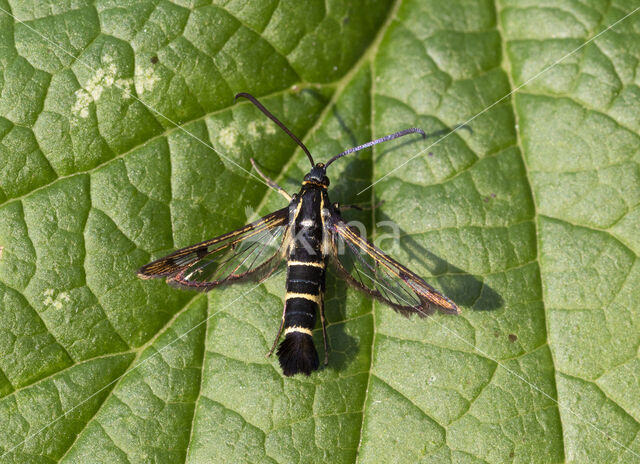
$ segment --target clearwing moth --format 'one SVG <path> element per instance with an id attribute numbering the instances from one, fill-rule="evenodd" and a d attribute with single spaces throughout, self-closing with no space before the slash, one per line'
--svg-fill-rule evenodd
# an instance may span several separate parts
<path id="1" fill-rule="evenodd" d="M 413 133 L 426 134 L 419 128 L 409 128 L 349 149 L 336 155 L 325 164 L 315 163 L 307 147 L 254 97 L 246 93 L 238 93 L 235 98 L 243 97 L 248 99 L 295 141 L 304 151 L 311 163 L 311 170 L 304 178 L 299 192 L 291 196 L 282 188 L 263 174 L 251 159 L 253 166 L 269 186 L 276 190 L 289 201 L 289 205 L 245 226 L 212 239 L 180 249 L 138 269 L 138 276 L 142 278 L 165 278 L 170 285 L 182 288 L 208 291 L 218 286 L 250 280 L 261 281 L 272 275 L 284 258 L 287 262 L 286 295 L 280 326 L 269 355 L 273 353 L 280 337 L 285 335 L 276 352 L 282 369 L 286 377 L 301 373 L 308 375 L 319 367 L 319 358 L 311 336 L 319 312 L 324 342 L 324 363 L 328 364 L 328 348 L 324 307 L 325 271 L 330 260 L 336 272 L 355 288 L 384 303 L 405 316 L 415 313 L 422 317 L 432 313 L 434 307 L 448 314 L 458 314 L 459 310 L 455 303 L 437 291 L 417 275 L 388 256 L 359 235 L 356 229 L 349 226 L 342 218 L 339 205 L 330 202 L 327 191 L 330 182 L 325 171 L 335 160 L 373 145 Z"/>

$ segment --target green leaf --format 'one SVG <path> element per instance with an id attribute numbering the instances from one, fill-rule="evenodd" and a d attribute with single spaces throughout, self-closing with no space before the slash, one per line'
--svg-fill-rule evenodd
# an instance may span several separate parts
<path id="1" fill-rule="evenodd" d="M 10 463 L 281 462 L 640 463 L 640 98 L 640 13 L 638 0 L 367 1 L 146 1 L 0 2 L 0 424 L 0 461 Z M 420 127 L 433 136 L 426 141 L 406 137 L 345 158 L 331 166 L 331 199 L 343 204 L 384 202 L 374 211 L 353 212 L 395 258 L 420 274 L 460 305 L 462 315 L 407 319 L 328 276 L 326 306 L 331 351 L 328 366 L 308 377 L 284 378 L 275 358 L 266 358 L 281 317 L 285 287 L 282 273 L 258 286 L 239 285 L 203 294 L 172 289 L 163 282 L 137 279 L 136 268 L 176 248 L 219 235 L 284 205 L 283 199 L 247 173 L 252 157 L 289 192 L 296 191 L 309 163 L 300 149 L 247 101 L 232 101 L 238 91 L 253 93 L 303 139 L 320 162 L 342 150 L 406 127 Z M 389 239 L 390 223 L 398 226 L 400 241 Z M 466 122 L 468 126 L 442 138 L 449 129 Z"/>

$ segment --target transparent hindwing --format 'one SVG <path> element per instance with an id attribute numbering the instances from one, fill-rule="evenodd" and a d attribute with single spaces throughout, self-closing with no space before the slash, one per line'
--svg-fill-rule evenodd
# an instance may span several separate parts
<path id="1" fill-rule="evenodd" d="M 333 264 L 340 275 L 344 278 L 354 287 L 383 302 L 404 315 L 414 313 L 425 316 L 433 312 L 434 307 L 449 314 L 458 314 L 459 310 L 455 303 L 437 291 L 417 275 L 385 254 L 379 249 L 361 237 L 355 229 L 348 226 L 337 214 L 332 219 L 328 227 L 331 238 Z"/>

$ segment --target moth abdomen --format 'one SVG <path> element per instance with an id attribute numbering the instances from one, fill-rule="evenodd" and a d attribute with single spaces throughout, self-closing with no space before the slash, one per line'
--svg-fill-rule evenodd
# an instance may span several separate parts
<path id="1" fill-rule="evenodd" d="M 313 341 L 311 330 L 301 327 L 288 327 L 285 332 L 285 337 L 278 347 L 277 354 L 281 368 L 286 376 L 291 376 L 300 373 L 308 375 L 319 368 L 319 361 L 318 354 Z"/>
<path id="2" fill-rule="evenodd" d="M 319 368 L 318 354 L 313 342 L 312 331 L 315 325 L 317 310 L 322 307 L 322 295 L 324 279 L 324 262 L 305 263 L 293 261 L 288 265 L 287 292 L 285 298 L 284 329 L 284 340 L 280 343 L 277 353 L 282 370 L 285 375 L 290 376 L 300 373 L 308 375 Z"/>

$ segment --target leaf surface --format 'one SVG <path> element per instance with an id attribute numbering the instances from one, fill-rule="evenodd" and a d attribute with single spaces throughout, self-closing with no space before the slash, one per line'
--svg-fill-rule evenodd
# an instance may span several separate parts
<path id="1" fill-rule="evenodd" d="M 518 0 L 437 2 L 432 0 L 330 2 L 152 1 L 0 2 L 0 424 L 2 463 L 97 462 L 120 463 L 289 462 L 614 463 L 640 462 L 640 265 L 640 82 L 640 14 L 638 1 L 540 1 Z M 308 145 L 317 161 L 324 161 L 342 150 L 408 127 L 421 127 L 431 136 L 425 141 L 412 136 L 343 158 L 330 167 L 331 199 L 342 204 L 383 204 L 372 211 L 348 211 L 348 218 L 361 221 L 378 244 L 459 304 L 463 315 L 406 319 L 328 276 L 326 306 L 331 351 L 328 367 L 308 377 L 284 378 L 275 358 L 265 358 L 280 323 L 284 293 L 283 273 L 259 285 L 237 285 L 204 295 L 171 289 L 163 282 L 137 279 L 136 268 L 175 249 L 221 234 L 285 205 L 283 199 L 249 174 L 251 157 L 289 192 L 295 192 L 309 165 L 302 151 L 249 103 L 232 99 L 240 91 L 253 93 Z"/>

